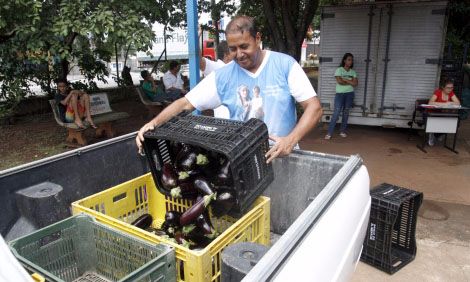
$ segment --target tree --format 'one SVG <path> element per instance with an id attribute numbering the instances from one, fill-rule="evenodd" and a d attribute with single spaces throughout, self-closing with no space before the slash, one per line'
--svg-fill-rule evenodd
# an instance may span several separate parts
<path id="1" fill-rule="evenodd" d="M 470 0 L 456 0 L 449 3 L 449 19 L 447 28 L 446 47 L 451 46 L 454 54 L 459 55 L 464 53 L 464 44 L 470 44 L 470 22 L 469 18 L 470 10 Z M 467 57 L 467 61 L 470 56 L 470 50 L 468 50 Z"/>
<path id="2" fill-rule="evenodd" d="M 67 0 L 13 0 L 0 4 L 0 97 L 4 102 L 0 105 L 4 110 L 0 110 L 4 114 L 7 108 L 11 110 L 24 96 L 31 94 L 28 86 L 31 81 L 39 85 L 44 91 L 52 95 L 52 80 L 58 77 L 65 78 L 73 66 L 78 66 L 88 82 L 74 87 L 91 89 L 96 88 L 93 79 L 103 79 L 107 73 L 105 62 L 109 62 L 114 52 L 109 46 L 123 45 L 128 49 L 147 51 L 155 37 L 152 28 L 153 23 L 158 21 L 166 15 L 178 10 L 181 1 L 174 3 L 170 0 L 142 0 L 128 1 L 110 0 L 106 1 L 90 0 L 73 1 Z"/>
<path id="3" fill-rule="evenodd" d="M 316 0 L 260 0 L 256 1 L 242 0 L 238 14 L 244 14 L 254 17 L 262 31 L 264 41 L 274 50 L 288 54 L 300 61 L 301 50 L 301 46 L 306 35 L 308 28 L 312 21 L 320 1 Z"/>

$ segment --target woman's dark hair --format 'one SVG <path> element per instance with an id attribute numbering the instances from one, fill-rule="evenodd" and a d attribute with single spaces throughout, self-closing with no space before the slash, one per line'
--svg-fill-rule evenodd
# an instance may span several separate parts
<path id="1" fill-rule="evenodd" d="M 440 84 L 441 89 L 444 89 L 446 85 L 450 84 L 454 84 L 454 81 L 450 79 L 446 78 L 441 81 L 441 86 Z"/>
<path id="2" fill-rule="evenodd" d="M 345 60 L 349 57 L 354 58 L 354 56 L 350 53 L 345 53 L 341 61 L 340 67 L 344 67 L 345 65 Z M 351 70 L 353 68 L 354 62 L 351 66 Z"/>

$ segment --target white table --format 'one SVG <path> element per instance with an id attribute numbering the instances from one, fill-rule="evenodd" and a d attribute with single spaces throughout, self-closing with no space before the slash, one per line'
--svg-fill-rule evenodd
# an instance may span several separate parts
<path id="1" fill-rule="evenodd" d="M 416 146 L 424 152 L 427 153 L 424 147 L 426 146 L 428 135 L 431 133 L 441 133 L 445 134 L 445 138 L 444 147 L 457 154 L 459 153 L 455 150 L 460 120 L 459 115 L 460 111 L 467 110 L 469 108 L 461 107 L 451 107 L 441 106 L 437 107 L 435 106 L 431 107 L 427 105 L 421 105 L 420 107 L 424 109 L 424 113 L 426 121 L 424 129 L 425 133 L 423 139 L 423 143 Z M 454 135 L 452 147 L 447 146 L 447 137 L 449 133 Z"/>

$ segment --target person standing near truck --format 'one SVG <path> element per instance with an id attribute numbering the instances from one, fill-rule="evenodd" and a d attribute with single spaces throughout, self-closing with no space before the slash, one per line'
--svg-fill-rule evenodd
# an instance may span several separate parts
<path id="1" fill-rule="evenodd" d="M 347 135 L 346 132 L 350 108 L 352 107 L 355 93 L 354 92 L 354 87 L 356 87 L 358 83 L 357 75 L 353 67 L 353 55 L 350 53 L 345 53 L 342 59 L 340 67 L 336 69 L 335 73 L 336 85 L 336 92 L 334 104 L 334 111 L 328 127 L 328 132 L 324 139 L 328 140 L 331 139 L 335 126 L 340 114 L 342 113 L 342 121 L 340 129 L 340 136 L 346 139 Z"/>
<path id="2" fill-rule="evenodd" d="M 291 57 L 285 54 L 261 49 L 261 35 L 257 30 L 254 19 L 246 16 L 238 16 L 227 25 L 226 35 L 230 53 L 234 55 L 234 63 L 230 63 L 214 72 L 202 81 L 184 97 L 176 101 L 139 130 L 136 140 L 139 150 L 142 150 L 143 135 L 146 131 L 151 130 L 167 121 L 184 110 L 192 111 L 196 108 L 200 110 L 212 109 L 224 104 L 228 107 L 231 119 L 237 119 L 245 109 L 238 101 L 237 89 L 242 85 L 246 85 L 248 89 L 252 89 L 257 85 L 260 89 L 264 114 L 263 120 L 267 125 L 270 137 L 274 143 L 266 155 L 268 163 L 277 157 L 290 154 L 299 141 L 310 131 L 314 128 L 320 119 L 322 114 L 320 103 L 308 78 L 298 63 Z M 296 117 L 295 102 L 299 103 L 304 108 L 304 113 L 296 124 Z M 249 113 L 245 116 L 250 117 Z"/>

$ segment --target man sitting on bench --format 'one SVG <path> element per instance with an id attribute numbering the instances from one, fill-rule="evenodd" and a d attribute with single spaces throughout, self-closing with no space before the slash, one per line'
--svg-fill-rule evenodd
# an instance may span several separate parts
<path id="1" fill-rule="evenodd" d="M 164 101 L 172 102 L 180 98 L 180 95 L 177 93 L 166 93 L 162 88 L 158 87 L 152 75 L 146 70 L 145 70 L 141 72 L 141 75 L 144 80 L 144 81 L 142 85 L 142 89 L 145 95 L 153 102 L 166 102 Z"/>
<path id="2" fill-rule="evenodd" d="M 163 81 L 165 88 L 166 93 L 169 95 L 178 95 L 178 98 L 180 98 L 188 92 L 184 89 L 184 82 L 182 79 L 180 72 L 180 65 L 178 62 L 174 61 L 170 61 L 169 66 L 169 70 L 165 73 L 163 77 Z"/>
<path id="3" fill-rule="evenodd" d="M 75 123 L 78 127 L 84 129 L 85 127 L 82 121 L 84 117 L 91 127 L 97 128 L 93 121 L 91 117 L 90 108 L 90 99 L 88 94 L 83 91 L 79 90 L 70 90 L 67 80 L 59 79 L 56 82 L 58 91 L 55 96 L 55 100 L 58 107 L 59 114 L 62 121 L 68 123 Z"/>

